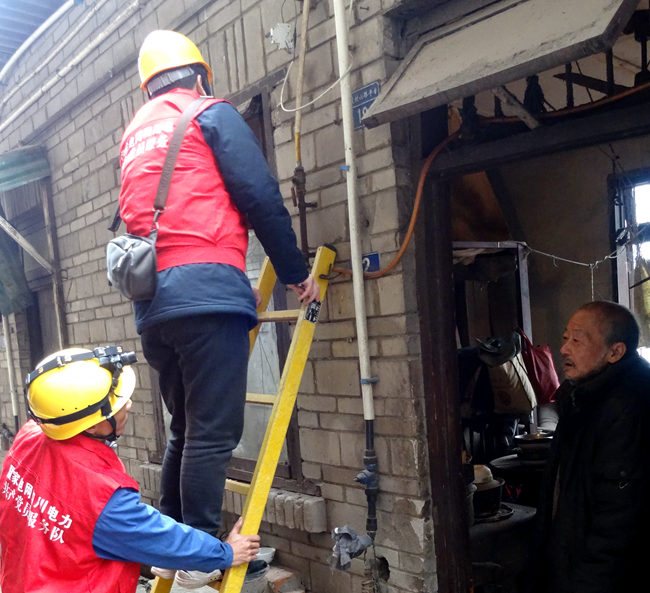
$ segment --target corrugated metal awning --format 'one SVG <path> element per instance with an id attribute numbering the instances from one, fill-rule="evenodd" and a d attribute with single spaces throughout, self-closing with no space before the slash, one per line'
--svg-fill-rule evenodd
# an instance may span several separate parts
<path id="1" fill-rule="evenodd" d="M 64 4 L 64 0 L 30 0 L 30 2 L 13 0 L 0 0 L 0 71 L 12 55 L 31 34 L 53 13 Z"/>
<path id="2" fill-rule="evenodd" d="M 525 77 L 607 49 L 614 43 L 636 8 L 638 0 L 502 0 L 444 27 L 435 30 L 423 36 L 409 52 L 398 69 L 390 78 L 362 121 L 369 127 L 415 114 Z"/>
<path id="3" fill-rule="evenodd" d="M 0 191 L 7 191 L 34 181 L 50 176 L 50 169 L 45 149 L 39 146 L 30 146 L 0 155 Z"/>

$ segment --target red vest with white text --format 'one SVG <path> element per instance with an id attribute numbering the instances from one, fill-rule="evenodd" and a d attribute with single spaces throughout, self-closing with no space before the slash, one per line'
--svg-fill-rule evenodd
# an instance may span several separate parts
<path id="1" fill-rule="evenodd" d="M 248 237 L 246 220 L 238 211 L 225 187 L 212 150 L 205 140 L 195 118 L 187 128 L 176 162 L 165 210 L 158 220 L 159 230 L 156 244 L 158 271 L 175 266 L 197 263 L 219 263 L 230 264 L 244 271 Z M 148 236 L 153 222 L 153 205 L 170 139 L 177 121 L 183 111 L 199 95 L 193 90 L 175 89 L 149 101 L 140 108 L 123 134 L 120 150 L 121 180 L 120 213 L 129 233 Z M 206 99 L 197 111 L 197 115 L 221 99 Z"/>
<path id="2" fill-rule="evenodd" d="M 62 442 L 47 437 L 36 423 L 30 420 L 20 429 L 4 462 L 0 479 L 2 490 L 0 497 L 0 545 L 1 549 L 0 586 L 2 593 L 135 593 L 140 570 L 139 564 L 99 559 L 92 547 L 93 530 L 101 511 L 116 489 L 123 487 L 138 489 L 137 483 L 127 475 L 121 461 L 113 451 L 102 442 L 80 434 Z"/>

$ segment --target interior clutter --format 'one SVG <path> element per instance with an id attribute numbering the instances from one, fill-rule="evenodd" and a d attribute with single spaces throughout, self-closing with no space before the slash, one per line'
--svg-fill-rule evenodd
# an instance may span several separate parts
<path id="1" fill-rule="evenodd" d="M 532 334 L 528 280 L 528 259 L 551 259 L 550 275 L 561 263 L 588 269 L 591 300 L 600 298 L 596 272 L 604 273 L 647 239 L 647 223 L 634 220 L 632 188 L 648 178 L 636 179 L 610 141 L 595 147 L 611 161 L 611 207 L 619 209 L 609 252 L 590 262 L 548 252 L 559 249 L 537 249 L 518 239 L 526 235 L 512 223 L 512 206 L 500 193 L 498 171 L 465 172 L 461 170 L 450 180 L 451 192 L 458 382 L 463 441 L 463 475 L 467 521 L 470 533 L 473 592 L 478 593 L 518 593 L 524 589 L 526 557 L 544 472 L 557 420 L 552 393 L 559 384 L 550 347 L 528 339 Z M 575 120 L 583 115 L 646 103 L 650 87 L 647 47 L 650 34 L 650 10 L 637 10 L 622 34 L 638 43 L 641 67 L 632 80 L 622 81 L 615 50 L 604 51 L 602 77 L 592 70 L 586 74 L 580 61 L 568 63 L 548 76 L 530 76 L 508 89 L 503 87 L 458 101 L 449 110 L 449 133 L 457 136 L 450 142 L 453 149 L 505 139 L 535 128 Z M 645 267 L 625 287 L 630 290 L 649 284 Z M 557 92 L 557 81 L 564 82 L 564 96 Z M 512 91 L 515 85 L 520 98 Z"/>
<path id="2" fill-rule="evenodd" d="M 529 332 L 530 307 L 527 282 L 527 251 L 522 258 L 523 245 L 512 242 L 478 244 L 456 242 L 454 252 L 454 270 L 457 330 L 459 392 L 463 435 L 463 469 L 474 591 L 481 593 L 515 593 L 519 591 L 526 561 L 528 539 L 532 528 L 546 459 L 557 419 L 552 399 L 559 382 L 550 347 L 533 345 L 523 327 Z"/>

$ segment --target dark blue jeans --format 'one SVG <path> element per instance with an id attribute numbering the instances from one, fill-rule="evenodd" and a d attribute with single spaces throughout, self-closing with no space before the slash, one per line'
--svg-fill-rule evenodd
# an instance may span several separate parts
<path id="1" fill-rule="evenodd" d="M 199 316 L 169 320 L 144 330 L 141 336 L 144 355 L 148 362 L 159 374 L 159 384 L 163 400 L 171 415 L 171 428 L 162 466 L 160 510 L 172 518 L 216 536 L 221 524 L 221 509 L 228 462 L 241 437 L 243 426 L 249 346 L 248 328 L 249 320 L 246 316 L 234 314 L 209 314 Z"/>

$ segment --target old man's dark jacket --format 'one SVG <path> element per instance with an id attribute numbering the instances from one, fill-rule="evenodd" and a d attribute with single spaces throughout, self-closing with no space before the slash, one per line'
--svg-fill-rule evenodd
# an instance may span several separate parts
<path id="1" fill-rule="evenodd" d="M 645 542 L 650 534 L 649 492 L 650 458 L 650 365 L 634 353 L 593 376 L 577 383 L 565 381 L 556 393 L 559 421 L 553 441 L 538 512 L 532 559 L 533 573 L 528 575 L 529 589 L 539 593 L 627 593 L 646 580 L 648 557 Z"/>

